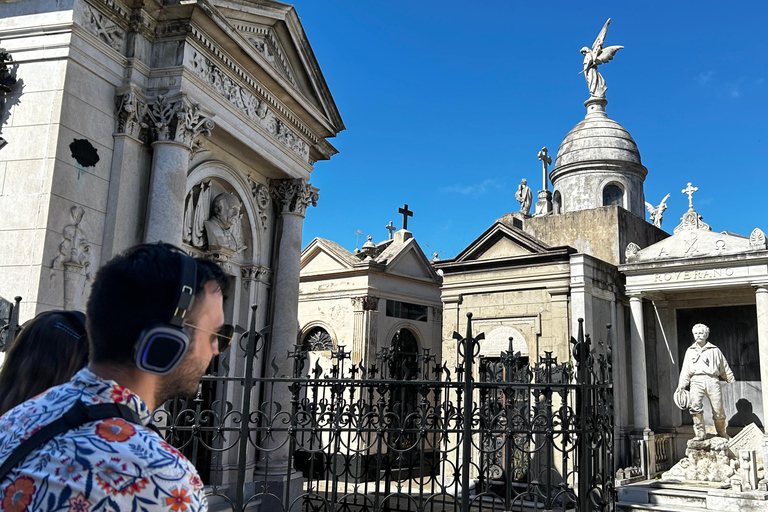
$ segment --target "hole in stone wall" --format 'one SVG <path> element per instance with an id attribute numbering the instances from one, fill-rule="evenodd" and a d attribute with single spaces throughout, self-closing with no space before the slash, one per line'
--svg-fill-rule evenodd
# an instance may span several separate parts
<path id="1" fill-rule="evenodd" d="M 70 148 L 72 157 L 83 167 L 93 167 L 98 163 L 100 159 L 96 148 L 86 139 L 74 139 L 68 148 Z"/>

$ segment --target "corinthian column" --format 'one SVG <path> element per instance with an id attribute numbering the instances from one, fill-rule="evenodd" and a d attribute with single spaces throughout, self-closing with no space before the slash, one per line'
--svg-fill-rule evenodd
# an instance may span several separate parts
<path id="1" fill-rule="evenodd" d="M 152 143 L 153 155 L 145 238 L 146 242 L 164 241 L 179 246 L 181 246 L 187 173 L 192 146 L 198 135 L 210 135 L 214 122 L 202 113 L 198 104 L 189 103 L 185 95 L 173 99 L 157 96 L 146 112 L 156 140 Z"/>
<path id="2" fill-rule="evenodd" d="M 272 367 L 277 366 L 277 377 L 293 375 L 293 360 L 287 356 L 289 351 L 293 352 L 298 341 L 298 305 L 301 244 L 303 221 L 307 207 L 311 204 L 316 207 L 319 190 L 302 179 L 270 180 L 270 192 L 280 212 L 280 218 L 277 263 L 273 281 L 274 293 L 274 310 L 269 338 L 270 351 L 267 360 Z M 264 390 L 262 410 L 265 416 L 265 421 L 276 427 L 269 437 L 262 441 L 263 450 L 255 473 L 265 487 L 277 495 L 287 497 L 290 502 L 302 492 L 302 476 L 289 466 L 289 441 L 286 436 L 284 411 L 292 411 L 293 399 L 289 384 L 285 382 L 275 382 Z"/>

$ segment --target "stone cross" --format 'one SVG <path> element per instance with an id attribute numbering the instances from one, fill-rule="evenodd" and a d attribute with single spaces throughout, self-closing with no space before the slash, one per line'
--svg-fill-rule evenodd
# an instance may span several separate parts
<path id="1" fill-rule="evenodd" d="M 692 187 L 692 186 L 691 182 L 688 182 L 687 187 L 681 191 L 683 194 L 687 194 L 688 195 L 689 203 L 689 209 L 692 210 L 693 208 L 692 200 L 692 196 L 694 192 L 698 191 L 698 187 Z"/>
<path id="2" fill-rule="evenodd" d="M 397 229 L 394 225 L 392 221 L 390 221 L 388 225 L 384 227 L 389 231 L 389 239 L 392 240 L 393 238 L 393 234 L 396 230 Z"/>
<path id="3" fill-rule="evenodd" d="M 404 203 L 404 207 L 398 209 L 398 213 L 402 214 L 403 216 L 403 228 L 401 229 L 407 230 L 407 225 L 408 217 L 413 217 L 413 212 L 408 209 L 408 205 Z"/>
<path id="4" fill-rule="evenodd" d="M 543 190 L 548 190 L 548 180 L 547 176 L 548 172 L 548 167 L 552 162 L 551 156 L 548 156 L 548 151 L 547 147 L 543 147 L 541 151 L 538 154 L 538 159 L 542 161 L 543 167 Z"/>

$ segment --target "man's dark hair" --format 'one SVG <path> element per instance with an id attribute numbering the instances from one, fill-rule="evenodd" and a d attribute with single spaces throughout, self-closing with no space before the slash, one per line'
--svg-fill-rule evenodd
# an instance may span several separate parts
<path id="1" fill-rule="evenodd" d="M 109 363 L 132 366 L 134 345 L 142 332 L 154 323 L 166 323 L 172 318 L 179 291 L 183 252 L 171 244 L 156 243 L 138 245 L 113 258 L 99 270 L 94 281 L 87 306 L 87 329 L 90 347 L 90 362 Z M 206 282 L 215 281 L 225 294 L 228 282 L 225 274 L 216 263 L 195 257 L 196 273 L 195 299 L 204 295 Z"/>

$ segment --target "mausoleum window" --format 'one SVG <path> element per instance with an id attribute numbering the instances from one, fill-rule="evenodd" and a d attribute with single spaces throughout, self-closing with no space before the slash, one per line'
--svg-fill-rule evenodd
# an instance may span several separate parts
<path id="1" fill-rule="evenodd" d="M 315 327 L 308 332 L 304 338 L 303 345 L 304 350 L 311 351 L 328 351 L 333 350 L 333 342 L 331 337 L 326 330 L 321 327 Z"/>
<path id="2" fill-rule="evenodd" d="M 386 316 L 421 321 L 427 321 L 428 317 L 427 306 L 397 301 L 387 300 L 386 303 Z"/>
<path id="3" fill-rule="evenodd" d="M 553 214 L 559 214 L 563 213 L 563 209 L 562 196 L 560 191 L 555 191 L 553 195 Z"/>
<path id="4" fill-rule="evenodd" d="M 622 188 L 615 184 L 608 184 L 603 190 L 603 206 L 610 206 L 615 205 L 620 206 L 624 206 L 623 196 L 623 192 Z"/>

